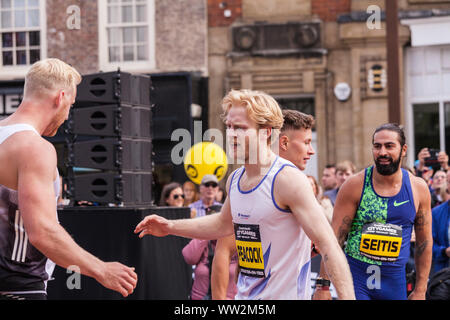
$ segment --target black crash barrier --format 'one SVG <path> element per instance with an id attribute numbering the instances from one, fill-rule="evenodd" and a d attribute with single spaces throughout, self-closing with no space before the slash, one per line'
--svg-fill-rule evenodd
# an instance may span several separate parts
<path id="1" fill-rule="evenodd" d="M 185 263 L 181 252 L 184 246 L 188 243 L 189 239 L 173 236 L 169 236 L 160 238 L 148 235 L 141 239 L 134 232 L 135 226 L 146 216 L 154 213 L 170 219 L 190 218 L 190 208 L 158 207 L 137 208 L 113 207 L 68 207 L 58 211 L 60 223 L 81 247 L 104 261 L 117 261 L 129 266 L 135 267 L 138 278 L 138 284 L 133 294 L 126 298 L 133 300 L 179 300 L 188 299 L 192 283 L 192 267 Z M 54 280 L 48 281 L 48 300 L 109 300 L 124 299 L 119 293 L 105 288 L 91 278 L 83 276 L 57 266 L 53 273 Z"/>

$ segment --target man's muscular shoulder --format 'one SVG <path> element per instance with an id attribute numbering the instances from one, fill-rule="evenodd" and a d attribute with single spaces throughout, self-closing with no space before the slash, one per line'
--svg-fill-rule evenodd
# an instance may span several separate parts
<path id="1" fill-rule="evenodd" d="M 56 152 L 54 146 L 48 141 L 42 137 L 38 135 L 34 134 L 35 135 L 30 135 L 28 132 L 27 133 L 23 132 L 23 134 L 29 134 L 27 138 L 28 139 L 23 139 L 21 140 L 21 144 L 24 149 L 28 149 L 39 152 L 44 153 L 51 153 Z"/>
<path id="2" fill-rule="evenodd" d="M 41 137 L 30 131 L 24 131 L 16 133 L 3 142 L 0 146 L 0 161 L 3 165 L 0 169 L 0 183 L 12 189 L 17 189 L 18 182 L 17 180 L 19 172 L 30 171 L 44 172 L 50 170 L 54 170 L 57 160 L 56 155 L 56 151 L 52 144 Z"/>
<path id="3" fill-rule="evenodd" d="M 418 177 L 410 173 L 408 173 L 410 178 L 411 185 L 414 199 L 419 199 L 419 201 L 430 201 L 430 197 L 431 198 L 428 186 L 424 179 L 420 177 Z"/>
<path id="4" fill-rule="evenodd" d="M 364 185 L 365 175 L 365 170 L 362 170 L 358 172 L 349 177 L 344 183 L 341 188 L 343 188 L 353 190 L 356 188 L 361 187 L 358 189 L 362 189 L 363 185 Z M 357 190 L 360 191 L 362 191 L 361 190 Z"/>
<path id="5" fill-rule="evenodd" d="M 338 195 L 338 196 L 342 197 L 344 196 L 347 200 L 351 200 L 359 202 L 361 195 L 361 193 L 363 189 L 365 176 L 365 170 L 363 170 L 349 177 L 343 184 L 339 190 Z"/>
<path id="6" fill-rule="evenodd" d="M 428 188 L 427 184 L 423 178 L 419 177 L 416 176 L 409 172 L 408 173 L 408 174 L 410 178 L 411 183 L 414 188 L 419 188 L 424 189 L 424 188 L 428 190 Z"/>
<path id="7" fill-rule="evenodd" d="M 41 166 L 53 168 L 56 166 L 56 151 L 53 145 L 42 137 L 32 133 L 33 132 L 19 132 L 12 142 L 14 146 L 11 151 L 15 158 L 19 166 Z"/>

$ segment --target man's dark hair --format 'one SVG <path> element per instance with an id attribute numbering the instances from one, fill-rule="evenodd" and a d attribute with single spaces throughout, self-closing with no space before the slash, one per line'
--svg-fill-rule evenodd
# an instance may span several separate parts
<path id="1" fill-rule="evenodd" d="M 372 141 L 373 144 L 374 140 L 374 135 L 378 132 L 385 130 L 387 130 L 395 132 L 398 134 L 398 139 L 401 146 L 402 148 L 404 144 L 405 146 L 406 140 L 406 139 L 403 127 L 395 123 L 388 123 L 378 126 L 373 134 Z"/>
<path id="2" fill-rule="evenodd" d="M 328 164 L 324 167 L 327 169 L 333 168 L 336 169 L 336 165 L 334 164 Z"/>
<path id="3" fill-rule="evenodd" d="M 314 117 L 296 110 L 284 109 L 282 112 L 284 120 L 283 126 L 280 131 L 294 130 L 305 129 L 310 129 L 314 126 L 315 122 Z"/>

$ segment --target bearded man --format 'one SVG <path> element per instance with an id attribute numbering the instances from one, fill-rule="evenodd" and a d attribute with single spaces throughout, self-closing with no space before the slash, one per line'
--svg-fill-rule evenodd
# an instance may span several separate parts
<path id="1" fill-rule="evenodd" d="M 409 256 L 411 235 L 414 226 L 416 238 L 415 254 L 416 280 L 415 288 L 408 299 L 425 299 L 428 278 L 431 265 L 432 245 L 430 192 L 423 179 L 416 177 L 400 166 L 407 150 L 405 135 L 403 129 L 397 125 L 389 123 L 382 125 L 375 130 L 372 139 L 372 152 L 375 165 L 371 166 L 349 178 L 342 186 L 337 197 L 332 220 L 332 227 L 341 246 L 346 242 L 345 251 L 352 275 L 356 299 L 367 300 L 407 300 L 407 294 L 405 267 Z M 328 281 L 323 266 L 320 271 L 323 279 L 319 281 L 314 299 L 331 299 L 329 292 L 325 288 Z"/>

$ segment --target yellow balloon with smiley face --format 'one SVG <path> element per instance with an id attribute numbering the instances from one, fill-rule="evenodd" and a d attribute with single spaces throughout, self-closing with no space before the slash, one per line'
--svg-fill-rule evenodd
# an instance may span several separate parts
<path id="1" fill-rule="evenodd" d="M 199 185 L 201 184 L 202 177 L 207 174 L 214 174 L 219 181 L 225 176 L 228 168 L 227 157 L 225 151 L 218 145 L 212 142 L 200 142 L 193 145 L 186 154 L 184 160 L 184 167 L 186 174 L 191 181 Z"/>

